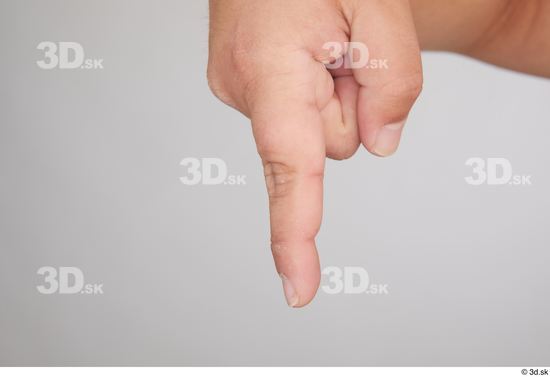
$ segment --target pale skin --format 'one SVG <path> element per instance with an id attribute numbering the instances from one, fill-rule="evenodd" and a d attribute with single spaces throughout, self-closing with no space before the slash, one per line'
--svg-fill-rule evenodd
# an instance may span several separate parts
<path id="1" fill-rule="evenodd" d="M 361 145 L 376 156 L 387 157 L 397 150 L 406 119 L 421 91 L 423 80 L 420 50 L 436 50 L 456 52 L 507 68 L 550 78 L 550 0 L 210 0 L 210 46 L 208 77 L 211 89 L 223 102 L 237 109 L 251 119 L 254 138 L 263 164 L 269 198 L 271 233 L 271 247 L 277 271 L 283 280 L 283 289 L 288 305 L 301 308 L 313 299 L 320 283 L 320 267 L 315 240 L 321 224 L 325 157 L 341 160 L 351 157 Z M 326 42 L 348 42 L 360 42 L 368 46 L 370 56 L 388 60 L 389 68 L 376 70 L 364 68 L 328 70 L 326 66 L 327 50 L 323 48 Z"/>

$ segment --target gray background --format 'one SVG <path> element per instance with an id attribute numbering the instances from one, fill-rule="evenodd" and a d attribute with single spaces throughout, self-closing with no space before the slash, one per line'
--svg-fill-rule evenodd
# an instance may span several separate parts
<path id="1" fill-rule="evenodd" d="M 246 118 L 215 100 L 206 86 L 207 36 L 207 1 L 37 1 L 2 1 L 0 7 L 0 365 L 437 365 L 513 366 L 550 364 L 549 177 L 550 81 L 501 70 L 454 55 L 424 54 L 425 89 L 412 114 L 398 155 L 382 160 L 361 150 L 349 161 L 327 163 L 324 222 L 318 241 L 323 266 L 364 266 L 373 282 L 389 284 L 389 295 L 328 295 L 320 290 L 313 304 L 301 310 L 287 309 L 269 250 L 267 201 L 261 168 Z M 178 164 L 183 157 L 218 157 L 227 162 L 231 174 L 247 174 L 246 186 L 186 186 L 178 182 L 185 170 Z M 35 288 L 43 280 L 35 273 L 40 266 L 78 266 L 88 282 L 104 283 L 104 295 L 41 295 Z M 463 163 L 470 157 L 503 157 L 510 160 L 516 174 L 532 174 L 532 186 L 469 186 L 463 179 L 472 172 Z M 87 58 L 104 58 L 104 70 L 41 70 L 35 63 L 44 56 L 36 47 L 40 41 L 76 41 L 83 45 Z"/>

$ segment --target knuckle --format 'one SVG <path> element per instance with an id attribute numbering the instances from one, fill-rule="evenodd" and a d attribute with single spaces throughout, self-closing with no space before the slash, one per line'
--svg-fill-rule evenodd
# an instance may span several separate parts
<path id="1" fill-rule="evenodd" d="M 241 72 L 246 72 L 246 66 L 249 65 L 254 56 L 253 50 L 241 45 L 241 43 L 237 43 L 235 48 L 231 49 L 229 56 L 229 61 L 232 66 L 237 70 Z"/>
<path id="2" fill-rule="evenodd" d="M 265 82 L 295 79 L 304 79 L 301 69 L 309 63 L 303 51 L 291 45 L 287 46 L 259 46 L 241 41 L 231 50 L 229 58 L 229 63 L 232 69 L 236 74 L 243 86 L 253 86 L 261 82 Z"/>
<path id="3" fill-rule="evenodd" d="M 270 54 L 266 47 L 258 47 L 256 43 L 246 38 L 239 38 L 234 43 L 228 55 L 228 63 L 241 80 L 248 81 L 254 78 L 257 70 L 268 63 L 270 58 Z"/>
<path id="4" fill-rule="evenodd" d="M 268 194 L 272 205 L 276 205 L 277 200 L 284 198 L 286 198 L 292 194 L 292 190 L 298 185 L 298 181 L 306 179 L 323 180 L 324 174 L 324 170 L 322 166 L 310 165 L 307 170 L 303 169 L 300 170 L 286 163 L 278 162 L 264 162 L 264 173 Z"/>
<path id="5" fill-rule="evenodd" d="M 219 70 L 215 64 L 209 63 L 207 70 L 207 81 L 209 88 L 214 95 L 223 102 L 230 105 L 231 101 L 230 96 L 228 92 L 225 88 L 223 77 L 219 72 Z"/>
<path id="6" fill-rule="evenodd" d="M 359 146 L 359 142 L 355 143 L 344 143 L 340 145 L 333 147 L 328 152 L 326 156 L 334 160 L 341 161 L 346 160 L 350 158 L 354 155 L 357 150 Z"/>
<path id="7" fill-rule="evenodd" d="M 221 88 L 221 85 L 220 78 L 215 69 L 211 64 L 209 64 L 207 70 L 207 82 L 210 89 L 212 93 L 216 95 L 220 92 Z"/>
<path id="8" fill-rule="evenodd" d="M 207 71 L 207 79 L 208 85 L 212 93 L 220 100 L 226 104 L 236 108 L 247 113 L 254 94 L 257 90 L 258 84 L 263 77 L 261 68 L 267 58 L 264 58 L 246 48 L 239 45 L 227 51 L 211 56 Z"/>
<path id="9" fill-rule="evenodd" d="M 329 122 L 328 127 L 325 132 L 325 141 L 326 157 L 339 161 L 348 159 L 352 157 L 359 147 L 360 143 L 356 120 L 355 118 L 348 120 L 343 119 L 339 122 Z"/>
<path id="10" fill-rule="evenodd" d="M 326 156 L 331 159 L 340 161 L 345 160 L 350 158 L 354 155 L 358 148 L 360 144 L 359 138 L 357 136 L 345 134 L 338 137 L 333 136 L 335 135 L 330 135 L 326 136 Z"/>
<path id="11" fill-rule="evenodd" d="M 287 164 L 275 162 L 268 162 L 264 164 L 264 173 L 268 194 L 271 200 L 275 200 L 279 198 L 288 196 L 296 177 L 296 171 Z"/>
<path id="12" fill-rule="evenodd" d="M 271 237 L 271 250 L 274 256 L 279 257 L 284 255 L 287 254 L 289 249 L 286 243 L 282 240 L 276 235 L 272 234 Z M 284 260 L 279 260 L 279 264 L 285 263 L 284 262 Z M 284 266 L 285 267 L 288 268 L 288 266 Z M 284 267 L 280 266 L 278 267 Z"/>

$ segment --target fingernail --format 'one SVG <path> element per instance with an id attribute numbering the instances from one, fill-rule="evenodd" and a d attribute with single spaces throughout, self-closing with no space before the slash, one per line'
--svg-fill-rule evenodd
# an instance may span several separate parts
<path id="1" fill-rule="evenodd" d="M 286 300 L 289 307 L 294 307 L 298 304 L 299 300 L 299 298 L 292 284 L 288 278 L 283 274 L 281 272 L 280 277 L 282 281 L 283 287 L 283 288 Z"/>
<path id="2" fill-rule="evenodd" d="M 373 149 L 374 153 L 380 156 L 384 157 L 389 156 L 394 153 L 397 149 L 399 144 L 402 131 L 405 122 L 404 120 L 399 122 L 388 124 L 382 127 L 378 132 Z"/>

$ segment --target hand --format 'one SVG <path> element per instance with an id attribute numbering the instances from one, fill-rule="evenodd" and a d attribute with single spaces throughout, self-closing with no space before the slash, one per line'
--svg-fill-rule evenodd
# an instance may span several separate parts
<path id="1" fill-rule="evenodd" d="M 285 296 L 289 305 L 295 307 L 306 305 L 314 296 L 320 283 L 320 267 L 314 239 L 321 225 L 324 163 L 325 158 L 344 159 L 351 157 L 361 144 L 376 156 L 388 156 L 396 151 L 406 119 L 423 85 L 420 46 L 427 49 L 443 49 L 469 54 L 488 61 L 533 73 L 550 75 L 550 45 L 546 36 L 550 30 L 550 2 L 543 0 L 484 0 L 472 7 L 471 1 L 407 0 L 210 0 L 210 47 L 208 77 L 212 91 L 224 102 L 240 111 L 252 120 L 252 130 L 264 168 L 270 205 L 271 246 L 277 270 L 282 278 Z M 368 47 L 370 57 L 387 60 L 389 69 L 370 69 L 366 67 L 327 69 L 325 63 L 333 61 L 325 42 L 334 42 L 342 46 L 348 41 L 359 42 Z M 532 57 L 537 51 L 533 46 L 543 46 L 546 55 L 536 61 L 532 58 L 522 62 L 509 58 L 522 49 Z M 545 15 L 533 28 L 534 10 Z M 506 42 L 519 40 L 519 36 L 532 41 L 511 45 Z"/>

